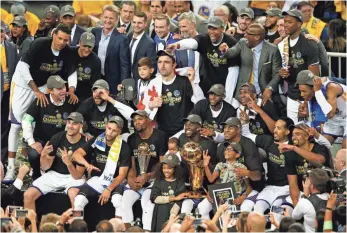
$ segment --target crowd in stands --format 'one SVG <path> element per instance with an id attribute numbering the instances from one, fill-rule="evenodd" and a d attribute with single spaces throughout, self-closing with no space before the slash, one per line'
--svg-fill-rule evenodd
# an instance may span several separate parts
<path id="1" fill-rule="evenodd" d="M 204 10 L 194 11 L 194 1 L 78 1 L 68 4 L 46 6 L 39 17 L 27 10 L 30 1 L 14 2 L 8 10 L 1 8 L 1 202 L 0 219 L 2 232 L 271 232 L 346 232 L 346 141 L 347 133 L 346 110 L 347 93 L 346 80 L 346 1 L 250 1 L 248 6 L 239 9 L 233 5 L 233 1 L 216 1 L 209 17 Z"/>

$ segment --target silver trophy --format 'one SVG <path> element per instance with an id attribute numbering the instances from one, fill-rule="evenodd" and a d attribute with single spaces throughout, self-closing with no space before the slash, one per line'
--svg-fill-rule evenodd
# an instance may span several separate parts
<path id="1" fill-rule="evenodd" d="M 147 167 L 148 169 L 149 162 L 151 158 L 150 147 L 147 143 L 140 143 L 138 147 L 138 162 L 140 170 L 140 175 L 145 174 L 147 171 Z"/>

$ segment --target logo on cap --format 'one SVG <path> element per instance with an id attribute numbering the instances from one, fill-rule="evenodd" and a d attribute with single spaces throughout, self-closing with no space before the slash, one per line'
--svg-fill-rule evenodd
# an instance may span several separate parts
<path id="1" fill-rule="evenodd" d="M 55 77 L 56 82 L 57 81 L 61 81 L 61 78 L 59 77 Z"/>
<path id="2" fill-rule="evenodd" d="M 88 40 L 92 38 L 88 33 L 86 40 L 87 38 Z"/>
<path id="3" fill-rule="evenodd" d="M 167 160 L 168 158 L 168 160 L 172 160 L 172 156 L 170 156 L 172 155 L 168 156 Z"/>
<path id="4" fill-rule="evenodd" d="M 76 113 L 71 113 L 71 116 L 75 117 L 76 115 Z"/>
<path id="5" fill-rule="evenodd" d="M 18 20 L 20 20 L 20 18 L 21 17 L 17 16 L 13 19 Z"/>
<path id="6" fill-rule="evenodd" d="M 314 76 L 312 72 L 310 72 L 309 71 L 308 76 L 312 78 Z"/>

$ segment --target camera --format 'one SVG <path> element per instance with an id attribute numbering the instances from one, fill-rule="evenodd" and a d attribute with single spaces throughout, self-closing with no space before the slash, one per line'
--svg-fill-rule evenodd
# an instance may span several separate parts
<path id="1" fill-rule="evenodd" d="M 279 214 L 282 214 L 280 215 L 284 214 L 285 210 L 283 207 L 277 206 L 272 206 L 271 211 L 272 212 Z"/>
<path id="2" fill-rule="evenodd" d="M 15 210 L 16 218 L 25 218 L 27 216 L 28 212 L 28 210 L 22 209 L 17 209 Z"/>

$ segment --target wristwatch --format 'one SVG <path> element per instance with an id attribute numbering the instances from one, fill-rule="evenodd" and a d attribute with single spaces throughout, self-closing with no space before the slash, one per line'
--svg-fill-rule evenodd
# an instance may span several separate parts
<path id="1" fill-rule="evenodd" d="M 267 88 L 272 91 L 273 91 L 273 90 L 272 86 L 268 86 Z"/>

